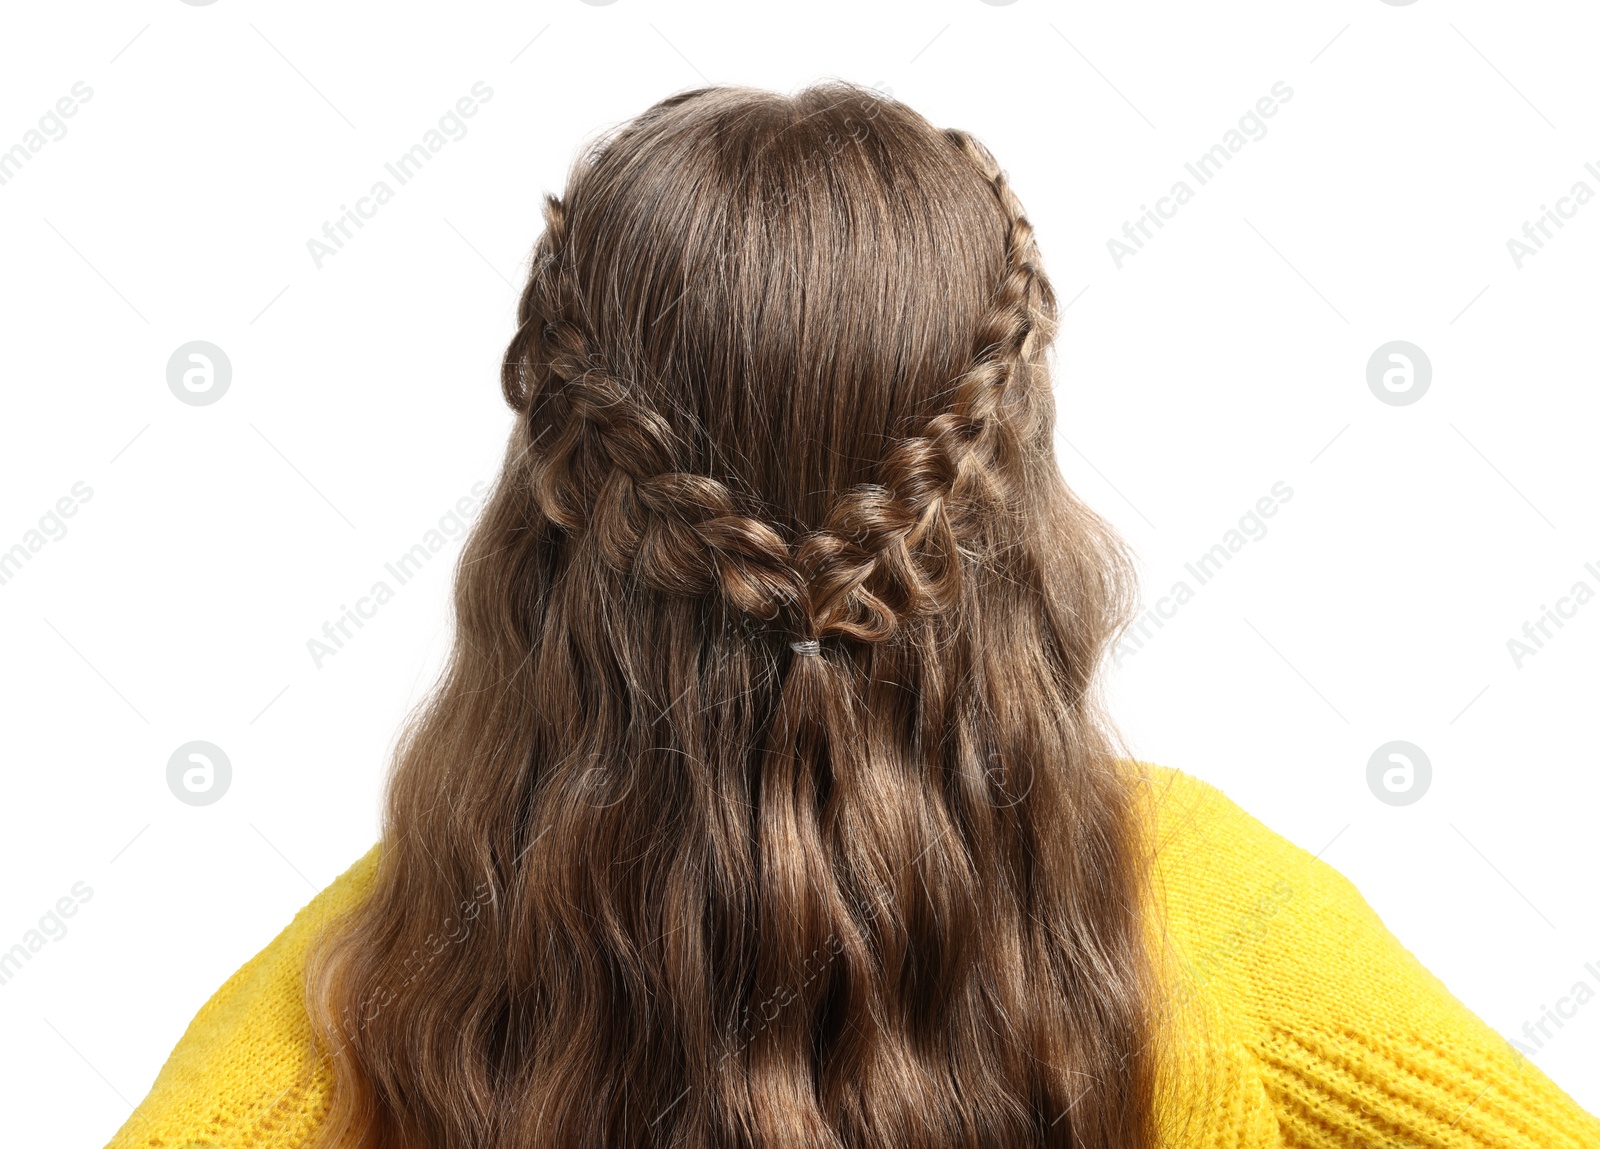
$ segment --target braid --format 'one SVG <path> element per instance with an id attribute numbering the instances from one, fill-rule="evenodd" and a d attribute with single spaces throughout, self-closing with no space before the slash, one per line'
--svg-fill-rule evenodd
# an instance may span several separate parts
<path id="1" fill-rule="evenodd" d="M 840 498 L 822 529 L 801 543 L 798 560 L 816 634 L 841 633 L 872 642 L 892 633 L 899 618 L 940 610 L 953 603 L 960 590 L 959 526 L 1015 512 L 1007 476 L 1014 474 L 1019 450 L 1046 426 L 1049 394 L 1041 356 L 1055 333 L 1054 296 L 1040 268 L 1032 227 L 995 158 L 970 134 L 951 129 L 943 135 L 988 181 L 1005 219 L 1005 267 L 989 309 L 979 327 L 973 364 L 956 383 L 950 409 L 930 419 L 920 435 L 901 441 L 883 463 L 883 485 L 857 487 Z"/>
<path id="2" fill-rule="evenodd" d="M 606 364 L 586 332 L 567 249 L 567 211 L 558 197 L 545 197 L 546 230 L 535 249 L 532 272 L 519 304 L 517 329 L 502 364 L 502 387 L 508 403 L 523 416 L 530 449 L 529 481 L 537 507 L 550 523 L 570 533 L 588 532 L 603 560 L 662 593 L 689 597 L 717 593 L 740 613 L 770 621 L 789 611 L 794 629 L 806 640 L 840 636 L 871 643 L 889 638 L 905 620 L 942 612 L 959 601 L 962 559 L 1017 513 L 1014 480 L 1022 453 L 1046 424 L 1049 394 L 1041 357 L 1055 331 L 1054 296 L 1039 266 L 1032 227 L 991 153 L 965 132 L 950 130 L 943 135 L 985 178 L 1005 219 L 1005 257 L 1001 277 L 976 334 L 974 358 L 953 387 L 951 405 L 893 448 L 881 466 L 879 483 L 860 484 L 838 496 L 821 525 L 790 544 L 774 525 L 743 512 L 725 483 L 684 470 L 684 453 L 667 419 L 639 399 L 625 379 Z"/>
<path id="3" fill-rule="evenodd" d="M 680 470 L 681 452 L 668 421 L 636 397 L 628 385 L 602 361 L 573 312 L 577 298 L 566 253 L 566 212 L 560 200 L 550 195 L 545 204 L 546 230 L 534 252 L 534 267 L 519 304 L 519 326 L 502 363 L 502 386 L 508 401 L 524 418 L 530 449 L 529 482 L 536 506 L 551 523 L 571 533 L 589 529 L 600 555 L 616 569 L 634 572 L 646 586 L 673 595 L 698 596 L 717 590 L 738 612 L 769 620 L 798 597 L 785 543 L 769 524 L 738 513 L 732 493 L 718 480 Z"/>
<path id="4" fill-rule="evenodd" d="M 1048 387 L 1042 356 L 1057 332 L 1054 292 L 1042 270 L 1033 228 L 995 157 L 969 133 L 951 129 L 943 134 L 987 180 L 1006 221 L 1005 269 L 995 292 L 992 306 L 979 332 L 980 360 L 989 363 L 999 376 L 997 386 L 982 388 L 994 401 L 993 412 L 1003 411 L 1000 400 L 1014 378 L 1020 378 L 1022 385 L 1004 397 L 1021 401 L 1016 427 L 1023 436 L 1039 431 L 1038 415 L 1048 407 Z"/>

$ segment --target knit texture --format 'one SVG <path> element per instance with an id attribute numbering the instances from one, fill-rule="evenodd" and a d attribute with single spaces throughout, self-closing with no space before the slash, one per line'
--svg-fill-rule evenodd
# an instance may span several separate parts
<path id="1" fill-rule="evenodd" d="M 1147 765 L 1146 824 L 1156 851 L 1148 923 L 1169 987 L 1161 1036 L 1165 1141 L 1174 1149 L 1600 1149 L 1600 1123 L 1463 1005 L 1396 940 L 1352 884 L 1332 867 L 1269 830 L 1212 786 L 1173 769 Z M 327 1110 L 331 1078 L 311 1056 L 301 982 L 305 954 L 315 935 L 369 890 L 380 848 L 376 845 L 309 903 L 277 937 L 218 988 L 189 1024 L 143 1101 L 108 1144 L 110 1149 L 289 1149 L 302 1144 Z"/>

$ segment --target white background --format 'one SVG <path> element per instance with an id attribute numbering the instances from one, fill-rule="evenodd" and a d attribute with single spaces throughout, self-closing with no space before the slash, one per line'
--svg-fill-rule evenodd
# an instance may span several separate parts
<path id="1" fill-rule="evenodd" d="M 884 86 L 938 123 L 976 131 L 1014 175 L 1067 311 L 1058 350 L 1060 462 L 1071 484 L 1120 526 L 1140 555 L 1151 604 L 1280 480 L 1294 491 L 1268 526 L 1113 676 L 1117 715 L 1139 754 L 1212 780 L 1249 811 L 1350 876 L 1402 941 L 1464 1001 L 1510 1038 L 1600 965 L 1594 715 L 1600 605 L 1588 604 L 1519 668 L 1506 643 L 1600 562 L 1593 341 L 1600 204 L 1587 205 L 1518 269 L 1506 242 L 1580 179 L 1600 192 L 1600 22 L 1586 4 L 1352 3 L 1103 6 L 961 3 L 346 5 L 152 2 L 9 5 L 0 24 L 0 150 L 16 144 L 80 80 L 93 94 L 0 190 L 5 395 L 0 417 L 0 551 L 18 542 L 80 481 L 93 495 L 0 591 L 4 798 L 0 811 L 0 950 L 18 942 L 77 881 L 94 895 L 0 992 L 0 1103 L 8 1144 L 99 1145 L 120 1125 L 203 1000 L 375 839 L 381 779 L 399 722 L 430 681 L 448 640 L 447 587 L 458 538 L 319 669 L 306 644 L 496 466 L 510 422 L 495 376 L 544 190 L 558 190 L 578 144 L 671 92 L 712 80 L 788 89 L 831 75 Z M 467 128 L 319 270 L 306 244 L 480 80 L 494 92 Z M 1248 144 L 1119 270 L 1106 246 L 1281 81 L 1294 93 Z M 1600 1000 L 1582 1007 L 1533 1059 L 1590 1110 L 1600 1111 Z M 168 356 L 191 339 L 218 344 L 234 367 L 230 390 L 212 406 L 181 404 L 165 383 Z M 166 788 L 168 755 L 197 738 L 225 749 L 234 777 L 222 801 L 192 808 Z M 1395 738 L 1425 750 L 1434 779 L 1420 802 L 1390 807 L 1367 789 L 1368 755 Z M 1425 350 L 1432 387 L 1411 406 L 1380 403 L 1364 376 L 1373 350 L 1401 338 Z"/>

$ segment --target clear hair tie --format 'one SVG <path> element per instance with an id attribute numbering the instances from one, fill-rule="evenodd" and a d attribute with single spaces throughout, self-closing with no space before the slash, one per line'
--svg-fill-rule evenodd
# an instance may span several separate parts
<path id="1" fill-rule="evenodd" d="M 790 642 L 791 649 L 798 654 L 815 656 L 820 654 L 821 649 L 819 640 L 811 638 Z"/>

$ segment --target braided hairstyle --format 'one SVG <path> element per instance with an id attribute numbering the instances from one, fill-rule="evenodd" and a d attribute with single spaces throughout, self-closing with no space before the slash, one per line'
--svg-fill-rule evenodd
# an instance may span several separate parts
<path id="1" fill-rule="evenodd" d="M 573 534 L 593 527 L 593 544 L 608 563 L 662 593 L 689 596 L 717 594 L 734 610 L 766 621 L 781 618 L 805 641 L 839 635 L 864 642 L 885 641 L 904 620 L 947 612 L 960 601 L 962 540 L 981 543 L 998 516 L 1015 516 L 1018 504 L 1008 482 L 1027 446 L 1036 446 L 1051 398 L 1041 358 L 1055 331 L 1054 296 L 1039 266 L 1032 228 L 993 155 L 965 131 L 947 130 L 943 137 L 984 176 L 1006 221 L 1003 276 L 975 336 L 974 359 L 953 386 L 949 406 L 887 452 L 877 482 L 858 484 L 838 494 L 820 525 L 792 539 L 742 506 L 732 490 L 712 476 L 685 470 L 685 451 L 669 422 L 611 367 L 585 325 L 583 300 L 573 284 L 564 203 L 553 195 L 545 198 L 545 227 L 518 312 L 519 326 L 503 361 L 503 390 L 510 405 L 525 417 L 531 488 L 539 510 L 550 523 Z"/>
<path id="2" fill-rule="evenodd" d="M 936 130 L 905 106 L 853 85 L 824 84 L 790 97 L 744 89 L 706 88 L 663 101 L 583 154 L 560 197 L 550 196 L 501 372 L 515 421 L 501 478 L 463 554 L 456 584 L 457 641 L 448 670 L 397 751 L 374 892 L 314 956 L 306 1000 L 336 1088 L 317 1145 L 391 1149 L 496 1146 L 1067 1146 L 1142 1149 L 1156 1145 L 1155 965 L 1142 946 L 1143 867 L 1131 764 L 1117 760 L 1093 673 L 1133 602 L 1129 564 L 1114 533 L 1067 490 L 1053 461 L 1054 406 L 1045 360 L 1057 317 L 1030 223 L 994 157 L 968 133 Z M 474 887 L 492 892 L 476 927 L 417 976 L 399 955 Z"/>

